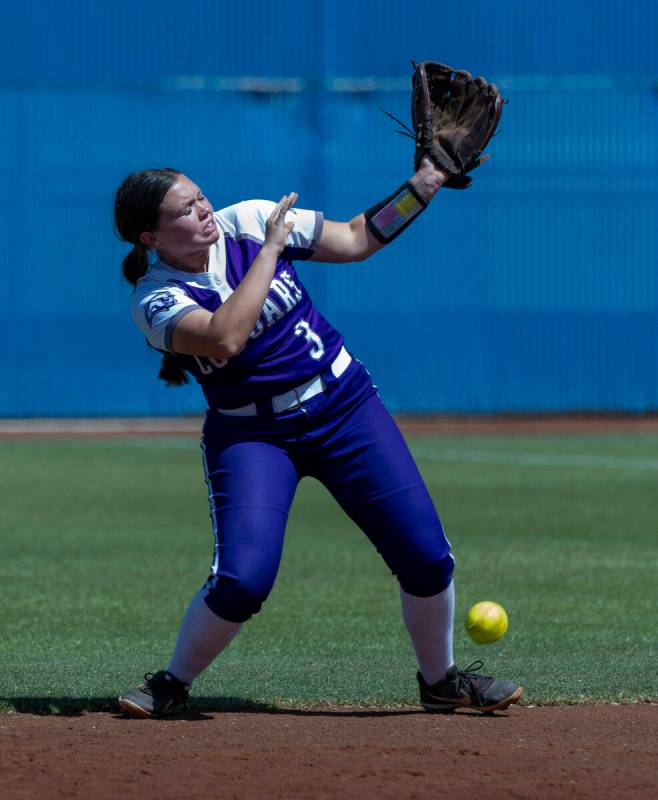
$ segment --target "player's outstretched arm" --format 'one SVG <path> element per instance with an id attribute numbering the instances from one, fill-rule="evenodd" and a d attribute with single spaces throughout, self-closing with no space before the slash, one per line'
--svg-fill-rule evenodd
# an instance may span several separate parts
<path id="1" fill-rule="evenodd" d="M 311 260 L 325 262 L 352 262 L 364 260 L 379 250 L 407 226 L 417 214 L 425 208 L 448 177 L 428 158 L 423 158 L 418 170 L 401 189 L 372 209 L 358 215 L 348 222 L 339 222 L 325 220 L 321 236 Z M 386 229 L 376 225 L 378 216 L 393 226 L 398 225 L 397 229 L 387 241 Z M 400 206 L 399 198 L 401 194 L 403 207 L 409 206 L 410 212 L 407 221 L 399 215 L 397 219 L 393 210 Z M 405 195 L 403 189 L 410 187 Z M 374 224 L 371 217 L 375 217 Z"/>

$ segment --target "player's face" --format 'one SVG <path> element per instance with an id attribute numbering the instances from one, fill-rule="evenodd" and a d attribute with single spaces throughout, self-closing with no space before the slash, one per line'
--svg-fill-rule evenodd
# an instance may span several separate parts
<path id="1" fill-rule="evenodd" d="M 220 234 L 213 217 L 213 209 L 211 203 L 203 194 L 200 188 L 186 176 L 181 175 L 167 192 L 160 207 L 159 225 L 155 235 L 154 243 L 158 251 L 176 259 L 184 259 L 186 255 L 198 253 L 216 242 Z"/>

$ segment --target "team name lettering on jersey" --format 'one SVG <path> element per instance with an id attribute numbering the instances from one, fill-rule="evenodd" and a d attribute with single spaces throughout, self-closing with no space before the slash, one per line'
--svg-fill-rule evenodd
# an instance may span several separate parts
<path id="1" fill-rule="evenodd" d="M 214 369 L 220 369 L 224 367 L 228 364 L 228 359 L 217 359 L 210 357 L 195 356 L 194 358 L 198 365 L 200 370 L 203 375 L 208 375 L 212 374 Z"/>
<path id="2" fill-rule="evenodd" d="M 283 270 L 278 278 L 272 280 L 270 289 L 272 293 L 276 295 L 276 299 L 270 296 L 266 297 L 261 314 L 250 335 L 250 339 L 256 339 L 268 328 L 281 319 L 297 305 L 303 296 L 303 292 L 294 281 L 291 275 L 287 270 Z"/>
<path id="3" fill-rule="evenodd" d="M 302 291 L 295 283 L 290 274 L 287 270 L 283 270 L 280 274 L 282 279 L 285 283 L 292 291 L 297 303 L 302 297 Z"/>

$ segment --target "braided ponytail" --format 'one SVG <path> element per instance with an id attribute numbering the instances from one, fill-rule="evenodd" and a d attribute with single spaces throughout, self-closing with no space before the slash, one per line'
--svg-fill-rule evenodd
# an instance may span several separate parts
<path id="1" fill-rule="evenodd" d="M 141 242 L 140 235 L 144 232 L 152 232 L 157 230 L 159 223 L 160 207 L 167 192 L 180 176 L 180 171 L 169 168 L 147 170 L 131 174 L 123 182 L 115 194 L 114 216 L 117 233 L 122 240 L 133 244 L 133 249 L 123 258 L 122 271 L 126 280 L 133 285 L 147 272 L 149 264 L 147 247 Z M 169 386 L 180 386 L 189 382 L 185 372 L 180 365 L 175 354 L 167 353 L 163 355 L 159 376 Z"/>

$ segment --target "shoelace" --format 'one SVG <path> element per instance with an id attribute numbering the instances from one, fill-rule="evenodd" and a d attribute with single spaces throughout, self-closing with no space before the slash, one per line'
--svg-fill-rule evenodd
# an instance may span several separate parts
<path id="1" fill-rule="evenodd" d="M 156 673 L 148 672 L 144 674 L 145 685 L 144 689 L 152 695 L 154 686 L 159 687 L 162 682 L 157 676 Z"/>
<path id="2" fill-rule="evenodd" d="M 187 709 L 187 695 L 184 689 L 184 685 L 176 679 L 168 680 L 163 674 L 160 678 L 157 673 L 144 673 L 144 678 L 146 682 L 145 688 L 153 697 L 153 690 L 168 689 L 171 696 L 182 701 L 184 708 Z"/>
<path id="3" fill-rule="evenodd" d="M 470 695 L 475 695 L 478 704 L 482 705 L 482 698 L 476 684 L 477 680 L 487 679 L 488 676 L 477 674 L 483 668 L 484 664 L 481 660 L 476 660 L 470 664 L 463 670 L 458 671 L 456 682 L 457 691 L 461 692 L 462 688 Z"/>
<path id="4" fill-rule="evenodd" d="M 154 686 L 158 687 L 166 687 L 175 692 L 178 688 L 184 685 L 174 678 L 167 679 L 164 672 L 163 674 L 149 672 L 144 674 L 144 678 L 149 688 Z"/>

